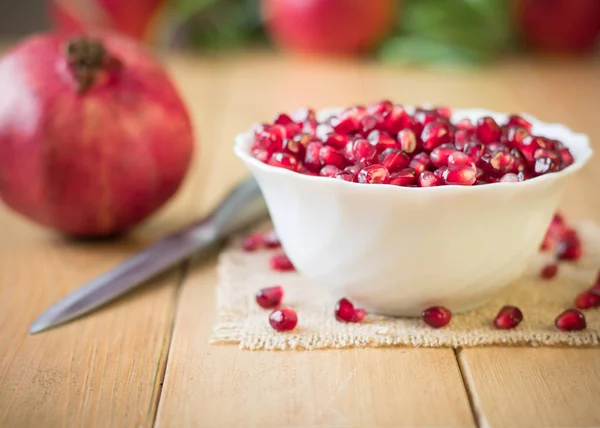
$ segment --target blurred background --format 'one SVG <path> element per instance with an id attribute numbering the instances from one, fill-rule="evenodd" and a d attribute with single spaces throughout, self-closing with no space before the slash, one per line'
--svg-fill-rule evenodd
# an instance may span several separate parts
<path id="1" fill-rule="evenodd" d="M 600 0 L 263 0 L 1 0 L 0 5 L 0 37 L 6 40 L 53 28 L 71 31 L 95 27 L 108 28 L 122 32 L 161 49 L 183 49 L 214 54 L 253 48 L 277 49 L 285 54 L 311 56 L 360 56 L 391 64 L 435 66 L 440 64 L 477 65 L 505 56 L 530 55 L 575 58 L 597 61 L 598 57 L 598 38 L 600 31 Z"/>

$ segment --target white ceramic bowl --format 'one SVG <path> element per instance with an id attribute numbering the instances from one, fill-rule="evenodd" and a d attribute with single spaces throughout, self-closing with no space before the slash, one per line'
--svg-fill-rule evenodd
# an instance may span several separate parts
<path id="1" fill-rule="evenodd" d="M 301 274 L 327 288 L 334 297 L 345 297 L 371 312 L 399 316 L 418 316 L 423 309 L 433 305 L 441 305 L 458 312 L 479 306 L 523 273 L 528 261 L 537 251 L 568 181 L 588 160 L 592 154 L 587 136 L 573 132 L 563 125 L 543 123 L 528 115 L 522 115 L 533 123 L 533 133 L 561 140 L 571 150 L 575 160 L 574 164 L 563 170 L 518 183 L 498 183 L 479 186 L 449 186 L 418 188 L 353 183 L 340 180 L 304 175 L 264 164 L 251 156 L 248 151 L 253 141 L 253 131 L 237 135 L 234 150 L 254 175 L 265 198 L 274 227 L 288 256 Z M 506 119 L 506 114 L 479 109 L 454 110 L 453 120 L 489 115 L 499 121 Z M 340 109 L 327 109 L 318 113 L 325 118 Z"/>

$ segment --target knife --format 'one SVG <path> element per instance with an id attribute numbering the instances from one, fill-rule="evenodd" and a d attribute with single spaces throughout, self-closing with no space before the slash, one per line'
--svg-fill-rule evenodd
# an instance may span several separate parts
<path id="1" fill-rule="evenodd" d="M 126 293 L 157 274 L 197 253 L 210 249 L 214 244 L 267 218 L 268 212 L 258 185 L 253 178 L 249 178 L 234 188 L 215 210 L 206 217 L 193 223 L 182 229 L 171 234 L 133 256 L 111 270 L 85 284 L 50 307 L 33 322 L 29 330 L 30 334 L 38 333 L 82 316 Z"/>

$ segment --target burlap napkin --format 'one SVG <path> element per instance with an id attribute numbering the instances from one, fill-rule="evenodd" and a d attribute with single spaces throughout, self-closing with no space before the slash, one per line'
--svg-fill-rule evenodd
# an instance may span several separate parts
<path id="1" fill-rule="evenodd" d="M 554 326 L 554 318 L 566 308 L 572 307 L 575 296 L 592 284 L 600 266 L 600 227 L 590 223 L 576 224 L 584 245 L 584 257 L 577 263 L 561 263 L 558 274 L 552 281 L 539 278 L 539 268 L 553 258 L 547 254 L 541 253 L 533 259 L 523 278 L 512 284 L 486 305 L 470 312 L 454 315 L 451 324 L 441 329 L 431 329 L 418 318 L 396 318 L 368 315 L 362 323 L 351 324 L 336 322 L 333 312 L 336 300 L 297 273 L 275 273 L 268 268 L 268 260 L 277 250 L 266 250 L 248 254 L 241 250 L 237 240 L 220 255 L 218 294 L 218 322 L 209 341 L 214 344 L 235 342 L 241 349 L 258 350 L 320 349 L 354 347 L 412 346 L 425 347 L 470 347 L 491 345 L 568 346 L 587 346 L 600 344 L 600 308 L 584 311 L 588 328 L 578 332 L 559 332 Z M 260 309 L 253 297 L 258 289 L 276 284 L 283 285 L 285 292 L 284 304 L 295 308 L 299 319 L 297 328 L 289 333 L 278 333 L 271 328 L 268 321 L 269 310 Z M 506 304 L 517 305 L 524 313 L 524 321 L 514 330 L 495 330 L 491 323 L 500 308 Z"/>

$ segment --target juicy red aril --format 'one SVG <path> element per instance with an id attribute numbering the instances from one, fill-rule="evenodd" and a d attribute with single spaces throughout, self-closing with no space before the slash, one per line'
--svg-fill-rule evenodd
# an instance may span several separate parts
<path id="1" fill-rule="evenodd" d="M 416 150 L 417 146 L 417 140 L 414 132 L 410 129 L 403 129 L 398 133 L 397 138 L 397 142 L 401 150 L 408 154 L 412 153 Z"/>
<path id="2" fill-rule="evenodd" d="M 448 107 L 439 107 L 439 106 L 435 108 L 436 113 L 441 117 L 448 119 L 450 119 L 452 115 L 452 110 Z"/>
<path id="3" fill-rule="evenodd" d="M 304 144 L 305 140 L 298 138 L 294 137 L 293 139 L 286 139 L 283 143 L 283 151 L 293 156 L 297 159 L 304 159 L 306 152 L 306 147 Z"/>
<path id="4" fill-rule="evenodd" d="M 454 151 L 449 154 L 447 160 L 447 164 L 449 167 L 453 166 L 457 166 L 459 165 L 464 166 L 475 167 L 475 164 L 472 158 L 468 155 L 459 151 Z"/>
<path id="5" fill-rule="evenodd" d="M 425 168 L 429 168 L 432 164 L 431 160 L 428 154 L 424 152 L 423 152 L 416 154 L 413 158 L 413 160 L 418 161 L 422 163 L 427 167 Z"/>
<path id="6" fill-rule="evenodd" d="M 578 260 L 581 256 L 582 253 L 581 242 L 576 232 L 574 231 L 568 231 L 560 238 L 557 244 L 556 249 L 556 253 L 557 257 L 561 260 Z"/>
<path id="7" fill-rule="evenodd" d="M 271 154 L 268 150 L 259 148 L 254 150 L 253 151 L 252 153 L 255 158 L 264 163 L 267 163 L 271 156 Z"/>
<path id="8" fill-rule="evenodd" d="M 476 135 L 478 139 L 481 143 L 487 144 L 499 141 L 501 137 L 502 133 L 500 126 L 496 123 L 494 119 L 490 117 L 483 117 L 478 120 L 476 127 Z"/>
<path id="9" fill-rule="evenodd" d="M 571 153 L 568 148 L 563 148 L 559 150 L 559 152 L 560 156 L 563 161 L 565 167 L 566 167 L 574 163 L 574 159 Z"/>
<path id="10" fill-rule="evenodd" d="M 257 292 L 255 297 L 258 305 L 265 309 L 277 307 L 281 303 L 283 296 L 283 288 L 280 286 L 273 286 L 271 287 L 263 288 Z"/>
<path id="11" fill-rule="evenodd" d="M 558 270 L 558 265 L 555 263 L 551 263 L 553 264 L 548 264 L 543 267 L 540 273 L 540 276 L 545 279 L 550 279 L 554 278 L 557 274 Z"/>
<path id="12" fill-rule="evenodd" d="M 321 162 L 320 153 L 322 147 L 323 149 L 323 144 L 318 142 L 310 142 L 306 148 L 306 152 L 304 160 L 304 166 L 308 169 L 316 172 L 320 170 L 321 166 Z"/>
<path id="13" fill-rule="evenodd" d="M 388 170 L 384 166 L 380 164 L 376 164 L 367 166 L 360 171 L 358 175 L 358 183 L 375 184 L 384 184 L 389 183 L 390 177 Z"/>
<path id="14" fill-rule="evenodd" d="M 495 328 L 500 329 L 511 329 L 517 326 L 521 323 L 523 319 L 523 315 L 521 311 L 516 307 L 507 305 L 502 307 L 495 318 L 493 322 Z"/>
<path id="15" fill-rule="evenodd" d="M 245 237 L 242 242 L 242 249 L 247 252 L 254 251 L 258 249 L 263 245 L 264 241 L 262 234 L 254 233 L 256 234 L 251 234 Z"/>
<path id="16" fill-rule="evenodd" d="M 587 327 L 585 318 L 583 314 L 578 310 L 574 309 L 568 309 L 563 312 L 557 316 L 555 320 L 555 324 L 556 328 L 562 331 L 573 331 L 582 330 Z"/>
<path id="17" fill-rule="evenodd" d="M 292 119 L 291 117 L 286 114 L 280 114 L 275 117 L 274 122 L 276 124 L 285 126 L 290 124 L 295 123 Z"/>
<path id="18" fill-rule="evenodd" d="M 379 102 L 368 106 L 367 109 L 367 113 L 374 115 L 374 114 L 385 115 L 392 111 L 394 107 L 394 105 L 391 101 L 387 100 L 383 100 Z"/>
<path id="19" fill-rule="evenodd" d="M 447 166 L 443 166 L 433 171 L 434 174 L 439 178 L 443 179 L 444 172 L 445 173 L 448 169 L 448 167 Z"/>
<path id="20" fill-rule="evenodd" d="M 380 119 L 377 118 L 379 117 L 371 116 L 370 115 L 362 118 L 360 124 L 360 132 L 363 136 L 367 136 L 372 131 L 376 129 L 380 123 Z"/>
<path id="21" fill-rule="evenodd" d="M 293 171 L 298 171 L 299 165 L 297 158 L 287 153 L 277 152 L 272 155 L 267 164 L 274 166 L 287 169 Z"/>
<path id="22" fill-rule="evenodd" d="M 271 269 L 277 271 L 291 271 L 295 270 L 295 268 L 285 253 L 281 253 L 272 256 L 269 262 Z"/>
<path id="23" fill-rule="evenodd" d="M 575 306 L 579 309 L 588 309 L 598 307 L 600 306 L 600 292 L 595 292 L 597 291 L 591 289 L 583 292 L 579 294 L 576 298 L 574 302 Z"/>
<path id="24" fill-rule="evenodd" d="M 357 117 L 351 113 L 347 113 L 349 114 L 346 116 L 335 117 L 331 120 L 331 124 L 336 133 L 341 134 L 348 134 L 352 132 L 357 131 L 360 127 L 360 122 Z"/>
<path id="25" fill-rule="evenodd" d="M 341 171 L 332 176 L 334 177 L 333 178 L 342 180 L 350 182 L 352 182 L 356 181 L 356 174 L 353 173 L 348 171 Z"/>
<path id="26" fill-rule="evenodd" d="M 377 150 L 371 143 L 364 139 L 357 139 L 354 143 L 352 152 L 354 157 L 355 161 L 362 165 L 369 165 L 376 161 L 375 160 L 377 155 Z"/>
<path id="27" fill-rule="evenodd" d="M 500 142 L 492 142 L 494 143 L 489 143 L 486 147 L 486 152 L 490 154 L 493 154 L 500 151 L 506 152 L 510 149 L 504 144 Z"/>
<path id="28" fill-rule="evenodd" d="M 475 168 L 469 166 L 461 165 L 455 165 L 448 168 L 443 174 L 443 178 L 446 184 L 453 185 L 459 185 L 468 186 L 473 185 L 476 181 L 476 172 Z"/>
<path id="29" fill-rule="evenodd" d="M 402 106 L 394 105 L 391 111 L 384 115 L 383 118 L 382 128 L 391 135 L 396 135 L 399 131 L 408 127 L 411 119 Z"/>
<path id="30" fill-rule="evenodd" d="M 495 176 L 501 176 L 508 172 L 511 172 L 515 164 L 515 158 L 511 154 L 507 152 L 500 151 L 490 155 L 486 154 L 481 157 L 477 165 L 486 173 Z"/>
<path id="31" fill-rule="evenodd" d="M 395 139 L 384 133 L 378 130 L 374 130 L 369 134 L 367 139 L 372 145 L 376 147 L 377 151 L 381 152 L 387 149 L 392 148 L 397 148 L 397 143 Z"/>
<path id="32" fill-rule="evenodd" d="M 521 127 L 509 127 L 506 134 L 506 141 L 509 146 L 518 148 L 523 145 L 526 140 L 530 135 L 528 131 Z"/>
<path id="33" fill-rule="evenodd" d="M 430 326 L 434 328 L 440 328 L 447 325 L 451 321 L 452 313 L 447 309 L 443 307 L 430 307 L 422 312 L 422 318 L 425 323 Z"/>
<path id="34" fill-rule="evenodd" d="M 421 139 L 423 143 L 423 148 L 430 151 L 443 144 L 452 142 L 452 138 L 450 132 L 450 127 L 447 123 L 435 121 L 430 123 L 425 126 L 421 135 Z"/>
<path id="35" fill-rule="evenodd" d="M 269 322 L 273 329 L 280 332 L 288 331 L 292 330 L 296 327 L 298 319 L 295 311 L 291 308 L 287 307 L 284 307 L 279 309 L 272 312 L 269 317 Z"/>
<path id="36" fill-rule="evenodd" d="M 459 150 L 463 150 L 466 145 L 473 142 L 474 134 L 474 129 L 460 129 L 455 132 L 454 139 L 454 143 L 458 151 Z"/>
<path id="37" fill-rule="evenodd" d="M 543 144 L 543 140 L 537 137 L 531 136 L 527 136 L 520 144 L 516 144 L 516 148 L 518 148 L 529 163 L 533 163 L 535 161 L 534 156 L 535 151 L 541 148 L 544 148 Z"/>
<path id="38" fill-rule="evenodd" d="M 336 166 L 332 165 L 325 165 L 321 170 L 319 174 L 320 176 L 327 177 L 331 177 L 335 175 L 340 172 L 340 168 Z"/>
<path id="39" fill-rule="evenodd" d="M 360 166 L 356 165 L 350 165 L 352 166 L 348 166 L 343 170 L 345 171 L 353 173 L 355 175 L 357 175 L 360 171 L 362 169 Z"/>
<path id="40" fill-rule="evenodd" d="M 338 149 L 342 149 L 346 146 L 350 139 L 346 136 L 341 134 L 332 133 L 327 136 L 327 137 L 324 142 L 324 144 L 332 147 Z"/>
<path id="41" fill-rule="evenodd" d="M 363 320 L 366 314 L 365 310 L 361 308 L 355 308 L 353 304 L 346 298 L 341 298 L 336 304 L 334 312 L 336 319 L 341 322 L 359 322 Z"/>
<path id="42" fill-rule="evenodd" d="M 559 167 L 553 159 L 549 157 L 541 157 L 536 159 L 535 160 L 534 169 L 534 173 L 538 175 L 542 175 L 551 172 L 559 171 Z"/>
<path id="43" fill-rule="evenodd" d="M 480 143 L 470 143 L 465 146 L 463 150 L 466 155 L 470 158 L 472 162 L 478 162 L 485 152 L 485 145 L 484 145 Z"/>
<path id="44" fill-rule="evenodd" d="M 424 125 L 437 121 L 441 118 L 437 111 L 429 109 L 420 108 L 415 111 L 414 117 Z"/>
<path id="45" fill-rule="evenodd" d="M 468 130 L 472 128 L 474 126 L 473 125 L 470 119 L 466 118 L 465 118 L 456 123 L 456 127 L 460 130 Z"/>
<path id="46" fill-rule="evenodd" d="M 450 154 L 457 150 L 453 144 L 447 143 L 437 147 L 431 151 L 430 157 L 431 161 L 436 168 L 440 168 L 440 167 L 448 165 L 448 158 Z"/>
<path id="47" fill-rule="evenodd" d="M 507 125 L 510 126 L 519 127 L 523 128 L 529 132 L 531 132 L 532 128 L 532 124 L 528 121 L 518 115 L 510 115 L 508 118 Z"/>
<path id="48" fill-rule="evenodd" d="M 272 152 L 281 150 L 283 140 L 286 136 L 286 131 L 284 127 L 280 125 L 275 125 L 264 128 L 256 133 L 256 139 L 260 146 L 260 147 Z"/>
<path id="49" fill-rule="evenodd" d="M 432 172 L 428 171 L 424 171 L 419 174 L 418 180 L 420 187 L 434 187 L 443 184 L 443 181 L 439 178 Z"/>
<path id="50" fill-rule="evenodd" d="M 390 184 L 400 186 L 408 186 L 414 184 L 416 179 L 416 173 L 414 169 L 410 168 L 406 168 L 390 175 Z"/>
<path id="51" fill-rule="evenodd" d="M 390 173 L 396 172 L 409 166 L 411 160 L 405 153 L 398 149 L 386 149 L 381 156 L 381 164 L 387 168 Z"/>
<path id="52" fill-rule="evenodd" d="M 348 164 L 342 152 L 330 146 L 323 146 L 320 150 L 319 156 L 322 165 L 331 165 L 335 166 L 341 169 L 343 168 Z"/>
<path id="53" fill-rule="evenodd" d="M 418 175 L 419 175 L 427 169 L 427 165 L 424 163 L 418 160 L 412 159 L 409 165 L 410 168 L 414 169 L 418 177 Z"/>

